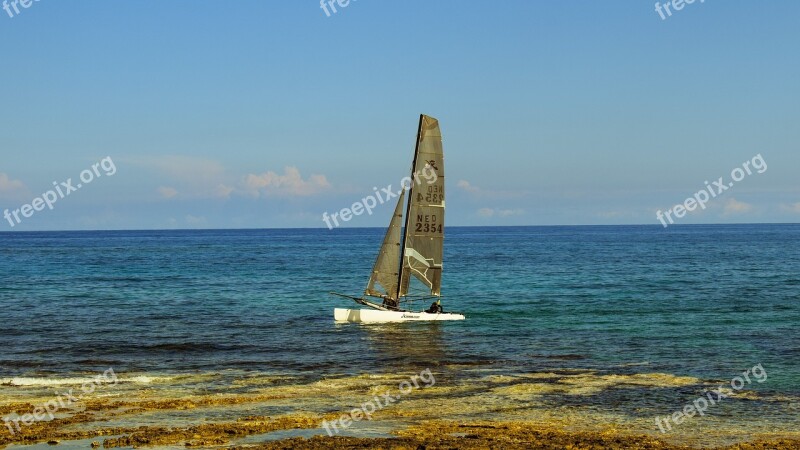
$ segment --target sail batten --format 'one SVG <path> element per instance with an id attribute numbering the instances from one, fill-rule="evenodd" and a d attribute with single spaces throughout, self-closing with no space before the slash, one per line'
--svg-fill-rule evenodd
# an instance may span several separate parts
<path id="1" fill-rule="evenodd" d="M 415 277 L 430 289 L 431 295 L 440 296 L 443 253 L 445 194 L 444 185 L 444 165 L 442 139 L 438 121 L 434 118 L 421 115 L 415 157 L 412 166 L 412 185 L 409 192 L 409 199 L 403 243 L 398 296 L 403 296 L 408 293 L 411 276 Z"/>
<path id="2" fill-rule="evenodd" d="M 405 189 L 401 194 L 388 228 L 371 274 L 367 288 L 365 291 L 365 295 L 381 297 L 387 296 L 393 299 L 397 300 L 398 282 L 400 269 L 401 239 L 402 235 L 401 232 L 403 211 L 402 210 L 405 200 Z"/>

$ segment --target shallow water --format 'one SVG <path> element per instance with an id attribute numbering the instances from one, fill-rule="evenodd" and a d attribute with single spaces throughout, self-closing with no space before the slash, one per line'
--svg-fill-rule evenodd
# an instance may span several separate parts
<path id="1" fill-rule="evenodd" d="M 360 396 L 378 381 L 361 374 L 407 377 L 431 368 L 438 384 L 417 394 L 419 402 L 407 400 L 382 412 L 384 420 L 407 422 L 431 418 L 539 420 L 583 428 L 615 423 L 631 429 L 659 433 L 653 418 L 666 416 L 760 363 L 768 377 L 761 383 L 755 379 L 703 416 L 692 418 L 667 436 L 702 443 L 724 442 L 762 433 L 782 433 L 800 429 L 800 225 L 739 225 L 735 226 L 679 226 L 464 228 L 448 229 L 445 254 L 444 307 L 467 314 L 466 322 L 367 326 L 333 324 L 331 308 L 349 303 L 325 294 L 329 291 L 360 294 L 382 237 L 381 229 L 0 233 L 0 405 L 29 400 L 46 401 L 62 389 L 113 368 L 123 382 L 97 393 L 97 402 L 212 395 L 251 397 L 275 391 L 292 398 L 203 406 L 188 410 L 166 409 L 110 418 L 111 425 L 190 424 L 200 420 L 222 421 L 248 415 L 337 412 L 361 403 Z"/>

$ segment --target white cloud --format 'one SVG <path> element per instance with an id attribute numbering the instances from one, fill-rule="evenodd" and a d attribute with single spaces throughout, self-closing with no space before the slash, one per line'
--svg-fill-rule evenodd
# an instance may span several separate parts
<path id="1" fill-rule="evenodd" d="M 257 197 L 261 195 L 273 195 L 306 196 L 316 194 L 331 187 L 325 176 L 313 174 L 306 180 L 303 179 L 299 170 L 295 167 L 285 167 L 283 176 L 272 171 L 266 172 L 260 175 L 252 174 L 247 175 L 244 181 L 244 188 L 251 195 Z"/>
<path id="2" fill-rule="evenodd" d="M 178 155 L 163 155 L 165 156 L 143 157 L 138 157 L 127 161 L 131 164 L 137 165 L 152 169 L 162 173 L 168 176 L 174 180 L 185 182 L 195 182 L 203 180 L 220 180 L 224 175 L 225 169 L 221 163 L 215 160 L 206 158 Z"/>
<path id="3" fill-rule="evenodd" d="M 229 198 L 231 193 L 234 192 L 235 188 L 227 186 L 223 184 L 220 184 L 216 187 L 215 192 L 215 196 L 219 198 Z"/>
<path id="4" fill-rule="evenodd" d="M 456 187 L 470 194 L 477 199 L 504 199 L 524 197 L 531 194 L 531 192 L 524 190 L 506 190 L 488 189 L 474 185 L 468 181 L 463 179 L 456 182 Z"/>
<path id="5" fill-rule="evenodd" d="M 472 193 L 478 192 L 481 190 L 476 186 L 471 185 L 468 181 L 464 180 L 459 180 L 456 186 L 468 192 L 474 192 Z"/>
<path id="6" fill-rule="evenodd" d="M 785 204 L 781 205 L 781 209 L 788 212 L 798 214 L 800 214 L 800 202 L 799 202 L 787 205 Z"/>
<path id="7" fill-rule="evenodd" d="M 477 211 L 478 215 L 486 218 L 495 216 L 500 217 L 507 217 L 519 215 L 523 214 L 525 212 L 521 209 L 498 209 L 486 208 L 482 208 Z"/>
<path id="8" fill-rule="evenodd" d="M 150 170 L 164 177 L 161 181 L 166 183 L 157 189 L 162 198 L 170 199 L 175 197 L 180 193 L 180 198 L 227 198 L 230 193 L 218 187 L 230 180 L 235 180 L 235 176 L 229 175 L 223 165 L 219 162 L 208 158 L 178 155 L 166 155 L 164 156 L 152 156 L 138 157 L 124 160 L 129 164 Z"/>
<path id="9" fill-rule="evenodd" d="M 24 183 L 18 180 L 13 180 L 5 173 L 0 173 L 0 197 L 16 197 L 23 193 L 27 191 Z"/>
<path id="10" fill-rule="evenodd" d="M 162 198 L 169 199 L 175 197 L 178 193 L 178 192 L 175 188 L 164 186 L 160 186 L 157 190 L 159 194 L 160 194 Z"/>
<path id="11" fill-rule="evenodd" d="M 610 219 L 619 217 L 623 215 L 624 215 L 624 213 L 620 211 L 602 211 L 597 213 L 597 216 L 604 219 Z"/>
<path id="12" fill-rule="evenodd" d="M 752 205 L 745 202 L 738 201 L 734 198 L 730 198 L 726 203 L 724 207 L 724 215 L 741 214 L 749 212 L 753 209 Z"/>
<path id="13" fill-rule="evenodd" d="M 330 188 L 331 184 L 324 175 L 313 174 L 304 179 L 297 167 L 287 166 L 281 174 L 271 171 L 241 175 L 229 172 L 220 162 L 208 158 L 176 155 L 138 157 L 126 160 L 130 164 L 139 166 L 158 173 L 167 178 L 160 181 L 165 184 L 156 189 L 161 197 L 167 199 L 178 197 L 186 199 L 199 198 L 229 199 L 232 195 L 247 196 L 255 198 L 272 195 L 281 196 L 307 196 L 319 193 Z"/>
<path id="14" fill-rule="evenodd" d="M 207 220 L 204 216 L 199 216 L 187 215 L 185 218 L 186 223 L 193 226 L 200 226 L 205 225 L 207 224 Z"/>
<path id="15" fill-rule="evenodd" d="M 496 210 L 498 216 L 502 217 L 506 217 L 519 215 L 523 214 L 524 211 L 521 209 L 498 209 L 500 210 Z"/>

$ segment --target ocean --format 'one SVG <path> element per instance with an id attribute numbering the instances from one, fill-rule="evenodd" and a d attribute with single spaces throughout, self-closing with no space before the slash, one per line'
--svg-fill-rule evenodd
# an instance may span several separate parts
<path id="1" fill-rule="evenodd" d="M 619 423 L 688 443 L 717 444 L 757 435 L 800 431 L 800 225 L 748 225 L 485 227 L 449 227 L 446 232 L 442 293 L 444 310 L 462 312 L 468 319 L 462 322 L 379 325 L 334 324 L 333 307 L 352 307 L 356 304 L 327 294 L 330 290 L 358 296 L 363 292 L 385 229 L 304 229 L 39 232 L 0 233 L 0 405 L 32 396 L 45 399 L 55 384 L 112 370 L 128 383 L 127 397 L 145 388 L 165 396 L 199 392 L 249 395 L 241 381 L 259 379 L 258 387 L 284 379 L 299 387 L 336 379 L 361 381 L 431 369 L 443 391 L 436 418 L 529 418 L 546 411 L 555 418 L 562 412 L 584 427 L 597 423 Z M 693 400 L 760 364 L 766 379 L 753 379 L 707 413 L 665 435 L 654 424 L 654 417 L 668 416 Z M 316 398 L 303 404 L 303 411 L 332 412 L 348 401 Z M 254 403 L 252 413 L 275 407 Z M 152 422 L 179 420 L 172 416 Z M 209 417 L 200 409 L 195 417 Z"/>

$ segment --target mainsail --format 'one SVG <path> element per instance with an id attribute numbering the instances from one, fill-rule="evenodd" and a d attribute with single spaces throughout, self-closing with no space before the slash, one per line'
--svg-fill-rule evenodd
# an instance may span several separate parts
<path id="1" fill-rule="evenodd" d="M 396 300 L 398 284 L 400 258 L 402 209 L 405 198 L 405 189 L 400 196 L 375 264 L 366 290 L 365 295 L 381 297 L 385 295 Z M 378 287 L 384 289 L 379 291 Z"/>
<path id="2" fill-rule="evenodd" d="M 421 115 L 414 161 L 412 165 L 412 179 L 405 225 L 404 242 L 402 250 L 402 265 L 400 270 L 398 298 L 408 294 L 411 274 L 429 288 L 431 295 L 440 296 L 443 252 L 445 199 L 444 194 L 444 168 L 442 139 L 438 121 L 432 117 Z M 436 175 L 435 180 L 429 184 L 428 180 L 433 179 L 432 173 Z"/>

